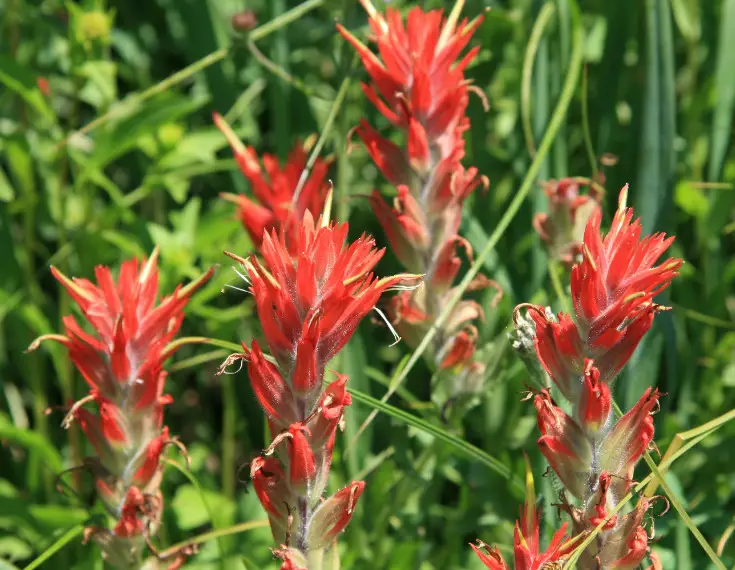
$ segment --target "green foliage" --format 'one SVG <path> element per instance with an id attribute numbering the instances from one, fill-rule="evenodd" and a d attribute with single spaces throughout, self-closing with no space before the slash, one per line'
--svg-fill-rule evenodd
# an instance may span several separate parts
<path id="1" fill-rule="evenodd" d="M 538 478 L 546 465 L 537 451 L 532 405 L 519 401 L 529 377 L 504 340 L 514 305 L 528 300 L 561 308 L 564 295 L 530 225 L 534 213 L 546 207 L 537 180 L 605 171 L 607 220 L 622 184 L 631 182 L 630 202 L 642 216 L 646 230 L 676 234 L 675 253 L 687 262 L 663 301 L 675 309 L 659 319 L 616 386 L 616 398 L 626 408 L 652 382 L 667 393 L 656 419 L 656 440 L 663 454 L 673 442 L 675 465 L 652 458 L 666 474 L 663 490 L 674 497 L 675 509 L 656 520 L 657 550 L 668 568 L 688 568 L 733 567 L 735 547 L 727 538 L 733 529 L 735 459 L 730 452 L 735 423 L 723 421 L 701 430 L 692 429 L 732 410 L 735 399 L 735 158 L 731 133 L 735 103 L 735 2 L 686 0 L 602 1 L 467 0 L 464 13 L 471 17 L 491 6 L 474 40 L 483 50 L 467 73 L 491 103 L 487 113 L 478 97 L 471 101 L 467 161 L 491 179 L 490 191 L 472 196 L 461 229 L 477 253 L 471 272 L 481 271 L 502 285 L 505 297 L 492 308 L 493 294 L 475 294 L 487 313 L 481 336 L 489 371 L 484 390 L 460 419 L 430 401 L 431 374 L 417 351 L 408 356 L 404 345 L 392 346 L 389 331 L 366 321 L 332 367 L 350 375 L 354 401 L 336 448 L 330 489 L 364 477 L 368 485 L 340 546 L 342 568 L 480 569 L 466 544 L 478 536 L 508 553 L 512 545 L 512 526 L 523 498 L 524 451 L 528 453 L 542 492 L 548 532 L 554 528 L 555 482 Z M 126 2 L 0 1 L 0 155 L 0 568 L 100 568 L 98 549 L 80 544 L 82 529 L 103 518 L 83 472 L 56 477 L 91 452 L 77 430 L 61 430 L 61 406 L 85 393 L 83 382 L 56 347 L 23 354 L 33 337 L 61 330 L 60 317 L 71 312 L 69 299 L 47 271 L 51 263 L 76 276 L 90 276 L 96 264 L 112 264 L 160 246 L 164 291 L 217 265 L 216 277 L 190 304 L 182 335 L 248 342 L 258 331 L 251 298 L 225 286 L 238 280 L 222 250 L 248 254 L 253 246 L 220 193 L 249 191 L 222 136 L 211 123 L 212 110 L 222 113 L 248 145 L 284 157 L 295 141 L 317 132 L 323 154 L 334 154 L 335 217 L 349 221 L 353 237 L 365 230 L 386 241 L 363 196 L 385 183 L 359 144 L 348 154 L 350 129 L 363 115 L 374 115 L 358 84 L 362 76 L 334 28 L 335 19 L 364 36 L 366 18 L 354 0 L 252 0 L 247 3 L 261 25 L 252 32 L 234 31 L 230 18 L 244 6 L 234 0 Z M 167 387 L 176 402 L 166 410 L 166 423 L 190 449 L 191 470 L 168 468 L 163 489 L 167 504 L 158 541 L 162 550 L 196 537 L 202 548 L 190 568 L 275 568 L 263 511 L 246 483 L 247 461 L 262 449 L 266 428 L 245 374 L 214 376 L 232 344 L 215 343 L 217 350 L 192 340 L 178 351 Z M 389 252 L 378 269 L 385 275 L 399 268 Z M 650 466 L 640 466 L 641 489 L 652 480 Z M 615 166 L 603 166 L 605 153 L 617 157 Z M 401 10 L 414 2 L 392 0 Z"/>

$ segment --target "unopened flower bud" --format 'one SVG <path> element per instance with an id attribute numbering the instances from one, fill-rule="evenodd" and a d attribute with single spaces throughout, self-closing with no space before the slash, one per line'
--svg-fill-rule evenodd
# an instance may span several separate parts
<path id="1" fill-rule="evenodd" d="M 622 478 L 628 478 L 633 468 L 645 451 L 653 438 L 654 432 L 654 424 L 652 414 L 653 409 L 657 406 L 660 395 L 658 389 L 648 388 L 634 407 L 621 418 L 617 422 L 603 442 L 600 452 L 602 460 L 601 469 Z"/>
<path id="2" fill-rule="evenodd" d="M 340 490 L 321 504 L 314 512 L 309 522 L 309 529 L 307 537 L 308 548 L 314 550 L 327 547 L 347 525 L 352 516 L 356 504 L 364 489 L 365 483 L 361 481 L 357 481 Z"/>
<path id="3" fill-rule="evenodd" d="M 594 365 L 592 359 L 585 359 L 585 369 L 577 411 L 577 416 L 581 422 L 584 429 L 593 434 L 599 431 L 606 423 L 610 415 L 611 405 L 611 398 L 609 386 L 601 381 L 599 371 Z"/>
<path id="4" fill-rule="evenodd" d="M 593 450 L 590 443 L 585 434 L 578 424 L 554 403 L 547 390 L 543 390 L 534 397 L 534 404 L 538 413 L 538 425 L 542 435 L 537 442 L 540 449 L 566 488 L 575 496 L 579 498 L 583 497 L 585 492 L 586 476 L 593 457 Z"/>

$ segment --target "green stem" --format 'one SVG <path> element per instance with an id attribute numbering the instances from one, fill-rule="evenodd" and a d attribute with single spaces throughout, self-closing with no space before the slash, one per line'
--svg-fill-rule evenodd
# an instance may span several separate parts
<path id="1" fill-rule="evenodd" d="M 233 382 L 233 377 L 229 375 L 221 376 L 223 407 L 222 432 L 222 489 L 225 496 L 234 501 L 235 493 L 235 476 L 237 468 L 235 464 L 236 446 L 236 441 L 235 437 L 237 417 L 237 398 Z"/>

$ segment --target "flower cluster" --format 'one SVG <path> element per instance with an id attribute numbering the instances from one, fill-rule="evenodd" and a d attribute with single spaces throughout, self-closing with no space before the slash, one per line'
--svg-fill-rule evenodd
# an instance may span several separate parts
<path id="1" fill-rule="evenodd" d="M 461 266 L 460 250 L 471 258 L 471 245 L 458 234 L 464 201 L 479 186 L 488 184 L 475 168 L 465 169 L 461 162 L 465 153 L 464 133 L 470 127 L 466 112 L 471 86 L 463 73 L 480 49 L 475 47 L 459 58 L 483 18 L 458 22 L 461 0 L 446 20 L 440 10 L 424 11 L 417 6 L 409 11 L 405 24 L 398 9 L 388 8 L 384 17 L 368 0 L 360 0 L 368 14 L 372 37 L 378 48 L 380 58 L 341 25 L 337 28 L 358 53 L 372 82 L 362 84 L 365 95 L 389 122 L 405 134 L 405 149 L 382 136 L 364 119 L 356 129 L 373 160 L 389 182 L 395 185 L 397 194 L 391 207 L 376 190 L 369 201 L 395 253 L 407 270 L 425 275 L 424 287 L 412 292 L 405 292 L 392 300 L 391 317 L 401 335 L 414 347 L 423 338 L 453 294 L 452 284 Z M 481 306 L 465 299 L 458 303 L 437 336 L 431 352 L 437 368 L 453 376 L 455 391 L 475 390 L 484 377 L 484 365 L 473 360 L 478 333 L 472 322 L 483 316 Z M 469 289 L 487 286 L 488 279 L 480 277 Z"/>
<path id="2" fill-rule="evenodd" d="M 533 226 L 546 248 L 549 257 L 559 261 L 569 268 L 580 259 L 582 252 L 582 242 L 585 228 L 589 219 L 600 211 L 600 202 L 603 193 L 601 187 L 592 180 L 576 177 L 548 181 L 543 188 L 548 201 L 549 213 L 541 212 L 537 213 L 533 220 Z M 589 185 L 588 194 L 583 194 L 579 191 L 583 185 Z"/>
<path id="3" fill-rule="evenodd" d="M 319 158 L 315 161 L 308 178 L 302 179 L 306 170 L 308 145 L 295 145 L 284 167 L 280 167 L 277 157 L 265 153 L 262 158 L 262 168 L 254 149 L 244 145 L 221 116 L 215 112 L 214 122 L 228 140 L 241 171 L 250 183 L 256 202 L 242 194 L 222 193 L 221 197 L 236 204 L 240 220 L 255 245 L 259 248 L 265 234 L 273 229 L 279 230 L 286 229 L 289 243 L 296 242 L 301 222 L 306 211 L 321 212 L 324 206 L 329 187 L 325 180 L 331 161 Z"/>
<path id="4" fill-rule="evenodd" d="M 89 528 L 86 534 L 100 545 L 109 564 L 122 568 L 139 567 L 146 540 L 156 530 L 164 502 L 159 489 L 162 471 L 161 456 L 167 444 L 178 444 L 163 424 L 163 407 L 173 400 L 163 392 L 166 373 L 161 367 L 177 348 L 171 342 L 183 322 L 183 310 L 193 293 L 209 279 L 212 270 L 185 287 L 178 286 L 174 292 L 158 301 L 157 249 L 142 266 L 136 258 L 123 263 L 116 284 L 108 267 L 98 266 L 95 270 L 97 284 L 82 278 L 71 279 L 52 266 L 53 274 L 75 301 L 95 334 L 87 333 L 71 315 L 63 318 L 65 334 L 44 335 L 35 341 L 29 349 L 35 349 L 42 340 L 54 340 L 65 346 L 72 361 L 90 387 L 89 395 L 72 406 L 64 421 L 65 428 L 77 421 L 96 451 L 96 457 L 85 458 L 84 466 L 94 478 L 97 494 L 116 523 L 113 529 Z M 84 407 L 93 403 L 97 406 L 95 414 Z"/>
<path id="5" fill-rule="evenodd" d="M 314 219 L 308 210 L 300 226 L 296 242 L 289 248 L 286 229 L 264 234 L 260 254 L 262 261 L 255 256 L 246 259 L 229 254 L 241 264 L 246 273 L 270 356 L 265 354 L 256 339 L 240 354 L 230 356 L 224 367 L 239 359 L 245 360 L 253 391 L 265 411 L 273 438 L 265 453 L 251 462 L 251 475 L 255 491 L 268 515 L 276 544 L 281 546 L 275 553 L 284 559 L 283 569 L 305 566 L 304 561 L 321 556 L 348 523 L 364 487 L 364 481 L 355 481 L 325 500 L 321 499 L 327 484 L 336 433 L 351 398 L 346 388 L 347 377 L 339 373 L 325 388 L 324 383 L 326 365 L 350 339 L 360 321 L 373 309 L 381 294 L 404 280 L 416 280 L 414 275 L 400 275 L 379 279 L 371 271 L 384 252 L 376 249 L 373 239 L 364 235 L 352 243 L 346 243 L 348 227 Z"/>
<path id="6" fill-rule="evenodd" d="M 651 443 L 654 435 L 653 413 L 657 407 L 660 394 L 657 389 L 648 388 L 634 407 L 616 421 L 612 407 L 611 384 L 652 324 L 654 315 L 665 308 L 655 303 L 653 298 L 669 285 L 682 263 L 681 259 L 669 259 L 657 264 L 674 239 L 659 234 L 642 237 L 641 221 L 633 219 L 633 210 L 625 207 L 627 187 L 621 191 L 619 205 L 608 233 L 603 237 L 600 232 L 601 213 L 598 208 L 587 222 L 582 247 L 582 259 L 571 269 L 571 293 L 575 316 L 562 313 L 555 316 L 541 307 L 521 304 L 516 310 L 516 322 L 522 329 L 532 322 L 536 357 L 557 390 L 572 405 L 568 414 L 552 398 L 549 389 L 541 389 L 534 398 L 541 435 L 538 445 L 567 492 L 578 500 L 581 506 L 562 505 L 571 516 L 575 533 L 592 529 L 605 520 L 631 487 L 634 467 Z M 604 570 L 625 570 L 637 567 L 648 552 L 648 537 L 641 520 L 651 503 L 644 499 L 629 513 L 610 517 L 598 538 L 584 553 L 580 567 L 598 567 Z M 522 309 L 527 309 L 527 318 L 521 315 Z M 526 330 L 518 339 L 529 337 Z"/>

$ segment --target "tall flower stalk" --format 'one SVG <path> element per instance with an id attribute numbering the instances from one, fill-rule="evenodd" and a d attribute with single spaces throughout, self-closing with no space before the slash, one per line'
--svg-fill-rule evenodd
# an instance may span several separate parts
<path id="1" fill-rule="evenodd" d="M 183 321 L 183 311 L 192 294 L 211 277 L 211 270 L 185 287 L 178 286 L 172 294 L 158 300 L 158 250 L 142 265 L 135 259 L 124 261 L 116 283 L 108 267 L 98 265 L 95 269 L 97 284 L 82 278 L 69 278 L 55 268 L 51 268 L 54 277 L 66 288 L 94 332 L 87 333 L 71 315 L 63 317 L 65 333 L 45 335 L 34 341 L 29 350 L 37 348 L 41 341 L 52 340 L 61 343 L 68 351 L 69 357 L 89 385 L 89 393 L 71 407 L 63 422 L 67 428 L 74 422 L 78 422 L 96 452 L 96 456 L 86 458 L 82 467 L 92 475 L 98 496 L 115 522 L 113 528 L 90 527 L 85 530 L 85 538 L 94 540 L 102 549 L 106 562 L 114 567 L 127 570 L 164 567 L 173 569 L 180 567 L 189 549 L 180 550 L 163 560 L 157 556 L 145 562 L 144 555 L 146 544 L 156 553 L 149 538 L 157 531 L 163 508 L 163 497 L 160 490 L 163 467 L 161 455 L 168 444 L 181 445 L 163 424 L 164 406 L 172 402 L 172 397 L 163 393 L 166 374 L 162 367 L 178 346 L 171 343 Z"/>
<path id="2" fill-rule="evenodd" d="M 364 118 L 355 129 L 375 163 L 389 182 L 395 186 L 397 195 L 390 206 L 376 190 L 371 196 L 370 203 L 396 255 L 408 271 L 425 275 L 424 285 L 415 291 L 407 291 L 391 300 L 390 315 L 400 334 L 414 347 L 421 341 L 453 294 L 452 285 L 461 267 L 460 250 L 472 257 L 471 246 L 458 232 L 465 200 L 479 186 L 489 184 L 476 168 L 466 168 L 461 164 L 465 153 L 464 133 L 471 127 L 466 112 L 470 93 L 473 89 L 463 72 L 480 50 L 477 46 L 460 57 L 483 18 L 458 21 L 464 0 L 459 0 L 448 17 L 444 18 L 441 10 L 424 11 L 417 7 L 411 9 L 405 22 L 397 9 L 389 8 L 382 14 L 367 0 L 359 0 L 368 14 L 373 41 L 377 44 L 379 56 L 339 24 L 338 30 L 357 51 L 370 78 L 362 87 L 366 96 L 386 119 L 403 134 L 403 145 L 397 145 L 381 135 Z M 484 377 L 484 365 L 474 359 L 478 332 L 473 322 L 483 317 L 483 310 L 475 301 L 463 300 L 458 303 L 438 333 L 429 353 L 442 378 L 450 378 L 449 396 L 477 390 Z M 469 286 L 468 291 L 486 286 L 491 282 L 480 276 Z"/>
<path id="3" fill-rule="evenodd" d="M 571 268 L 571 295 L 575 315 L 560 313 L 556 315 L 541 307 L 527 304 L 517 306 L 514 319 L 517 331 L 514 347 L 522 351 L 533 351 L 554 388 L 543 388 L 533 398 L 541 434 L 537 444 L 565 489 L 561 508 L 570 515 L 575 535 L 590 531 L 607 518 L 632 487 L 634 467 L 654 439 L 653 414 L 657 408 L 660 394 L 656 388 L 647 388 L 635 406 L 620 418 L 616 418 L 610 393 L 614 380 L 653 323 L 654 315 L 667 308 L 655 303 L 654 297 L 668 286 L 682 264 L 682 259 L 671 258 L 657 264 L 675 238 L 659 234 L 643 236 L 640 220 L 633 220 L 633 210 L 626 207 L 627 190 L 626 186 L 620 193 L 619 206 L 608 232 L 604 237 L 600 231 L 602 212 L 596 209 L 586 225 L 581 251 L 583 257 Z M 651 500 L 642 498 L 630 512 L 613 515 L 580 557 L 577 567 L 586 570 L 632 570 L 639 566 L 650 550 L 648 533 L 644 527 L 644 516 L 651 506 Z M 552 389 L 567 401 L 566 413 L 551 395 Z"/>
<path id="4" fill-rule="evenodd" d="M 325 385 L 326 365 L 348 341 L 359 323 L 374 307 L 383 292 L 401 286 L 401 281 L 414 281 L 418 276 L 405 274 L 379 279 L 371 272 L 385 250 L 377 250 L 373 239 L 365 234 L 352 243 L 347 242 L 347 224 L 330 224 L 326 216 L 316 222 L 307 210 L 296 235 L 284 228 L 264 233 L 259 255 L 246 258 L 228 254 L 240 263 L 254 299 L 264 338 L 271 355 L 266 355 L 256 340 L 240 354 L 232 355 L 223 366 L 223 370 L 237 360 L 245 360 L 252 388 L 267 417 L 273 442 L 251 462 L 251 475 L 255 491 L 269 518 L 276 548 L 273 552 L 283 560 L 283 569 L 320 570 L 326 550 L 333 548 L 337 537 L 349 521 L 366 484 L 356 480 L 324 500 L 337 430 L 342 424 L 345 407 L 352 402 L 346 387 L 347 377 L 338 373 Z M 288 242 L 295 235 L 297 242 Z"/>

